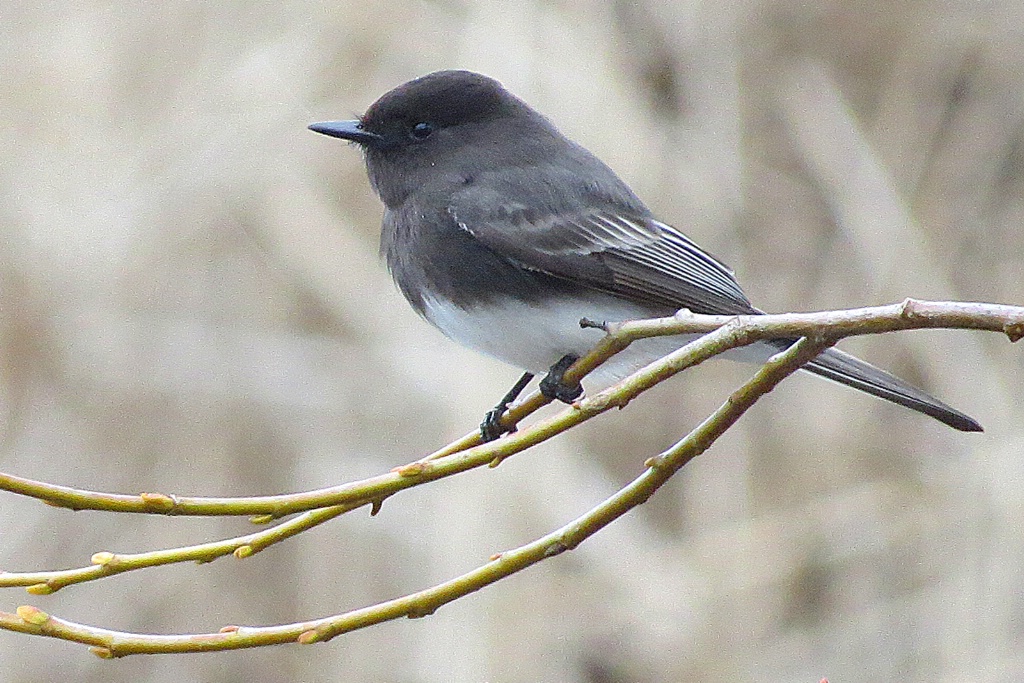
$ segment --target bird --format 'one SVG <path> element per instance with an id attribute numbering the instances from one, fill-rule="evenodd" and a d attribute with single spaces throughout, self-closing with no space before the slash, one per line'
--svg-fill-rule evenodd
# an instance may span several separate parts
<path id="1" fill-rule="evenodd" d="M 583 147 L 566 137 L 545 117 L 490 77 L 464 70 L 444 70 L 421 76 L 383 94 L 357 119 L 312 123 L 309 130 L 353 143 L 362 151 L 369 182 L 384 206 L 380 250 L 398 288 L 417 313 L 451 339 L 523 370 L 523 376 L 481 423 L 481 437 L 487 442 L 511 430 L 501 424 L 501 415 L 535 375 L 545 374 L 539 388 L 546 397 L 569 403 L 581 396 L 582 386 L 564 381 L 564 372 L 599 341 L 602 331 L 581 326 L 580 320 L 618 321 L 669 316 L 684 308 L 698 314 L 753 315 L 764 314 L 752 304 L 731 269 L 676 228 L 658 218 L 614 171 Z M 924 414 L 963 432 L 982 431 L 979 422 L 897 377 L 836 348 L 828 348 L 802 369 Z M 698 335 L 678 335 L 638 340 L 588 375 L 586 381 L 607 385 L 680 347 Z M 791 338 L 761 342 L 729 352 L 734 357 L 762 362 L 797 341 Z"/>

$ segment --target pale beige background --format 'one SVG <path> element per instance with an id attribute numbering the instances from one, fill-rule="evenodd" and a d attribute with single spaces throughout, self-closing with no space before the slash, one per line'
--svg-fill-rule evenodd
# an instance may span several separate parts
<path id="1" fill-rule="evenodd" d="M 1018 2 L 565 1 L 28 3 L 8 0 L 0 15 L 0 470 L 98 489 L 227 495 L 301 490 L 380 473 L 471 429 L 518 373 L 449 344 L 405 307 L 375 255 L 380 207 L 367 186 L 357 151 L 304 130 L 308 122 L 357 114 L 390 86 L 437 68 L 467 67 L 494 75 L 611 164 L 660 213 L 730 263 L 763 309 L 783 311 L 888 303 L 906 296 L 1024 302 L 1024 5 Z M 0 632 L 0 681 L 644 681 L 1018 681 L 1024 679 L 1024 468 L 1023 349 L 995 335 L 931 332 L 888 336 L 846 346 L 930 389 L 981 420 L 987 433 L 967 436 L 895 407 L 810 378 L 791 379 L 645 506 L 578 549 L 419 620 L 396 622 L 311 647 L 104 662 L 69 644 Z M 747 376 L 743 367 L 720 363 L 683 376 L 622 412 L 506 464 L 392 498 L 377 518 L 353 515 L 247 560 L 156 569 L 33 598 L 16 588 L 0 594 L 0 610 L 31 602 L 60 616 L 119 629 L 171 632 L 215 629 L 225 623 L 267 624 L 337 613 L 448 579 L 579 514 L 640 472 L 642 461 L 679 437 Z M 248 522 L 74 514 L 0 494 L 0 569 L 23 570 L 82 565 L 97 550 L 137 551 L 243 533 Z"/>

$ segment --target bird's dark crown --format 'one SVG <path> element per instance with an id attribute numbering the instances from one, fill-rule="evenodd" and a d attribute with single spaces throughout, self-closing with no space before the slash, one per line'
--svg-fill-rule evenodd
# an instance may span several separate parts
<path id="1" fill-rule="evenodd" d="M 381 96 L 360 119 L 361 127 L 365 130 L 390 138 L 401 130 L 409 130 L 421 122 L 438 128 L 467 123 L 482 123 L 523 111 L 525 105 L 509 93 L 494 79 L 468 71 L 449 70 L 434 72 L 406 83 Z"/>

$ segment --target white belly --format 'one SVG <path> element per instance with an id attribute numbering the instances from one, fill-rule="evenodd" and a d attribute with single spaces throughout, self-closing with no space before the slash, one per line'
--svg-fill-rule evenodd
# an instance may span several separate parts
<path id="1" fill-rule="evenodd" d="M 588 300 L 530 304 L 509 299 L 500 309 L 493 304 L 463 310 L 446 300 L 432 299 L 426 301 L 425 317 L 448 337 L 458 342 L 509 364 L 539 375 L 545 374 L 551 365 L 567 354 L 581 356 L 591 349 L 605 334 L 599 329 L 580 329 L 579 322 L 584 316 L 593 320 L 613 322 L 648 318 L 654 315 L 649 309 L 605 295 L 595 294 Z M 589 375 L 587 379 L 601 386 L 606 386 L 680 347 L 699 335 L 678 335 L 639 340 Z M 756 355 L 767 358 L 771 351 L 767 349 L 765 353 Z"/>

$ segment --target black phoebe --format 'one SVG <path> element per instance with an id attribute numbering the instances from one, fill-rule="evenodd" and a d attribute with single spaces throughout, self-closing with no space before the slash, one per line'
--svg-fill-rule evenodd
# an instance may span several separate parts
<path id="1" fill-rule="evenodd" d="M 380 247 L 398 287 L 418 313 L 452 339 L 528 371 L 481 425 L 485 440 L 498 437 L 500 414 L 536 373 L 548 372 L 540 387 L 547 397 L 571 402 L 583 389 L 563 383 L 563 372 L 598 341 L 603 332 L 580 328 L 581 318 L 612 321 L 668 316 L 683 308 L 702 314 L 757 314 L 731 270 L 676 229 L 660 221 L 613 171 L 588 151 L 563 136 L 547 119 L 488 77 L 465 71 L 439 71 L 411 81 L 381 96 L 359 120 L 315 123 L 310 130 L 355 142 L 363 149 L 369 180 L 385 206 Z M 918 411 L 961 431 L 981 431 L 978 422 L 909 384 L 846 353 L 831 348 L 804 367 L 811 372 Z M 691 340 L 692 334 L 639 340 L 589 375 L 605 383 L 622 377 Z M 744 347 L 731 355 L 762 361 L 794 341 L 790 339 Z"/>

